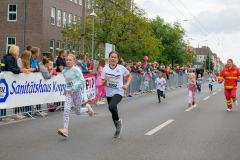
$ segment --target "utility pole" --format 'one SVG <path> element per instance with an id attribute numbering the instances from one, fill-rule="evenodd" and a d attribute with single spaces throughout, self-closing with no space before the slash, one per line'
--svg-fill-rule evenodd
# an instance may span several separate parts
<path id="1" fill-rule="evenodd" d="M 210 70 L 210 57 L 211 53 L 209 51 L 209 72 Z"/>
<path id="2" fill-rule="evenodd" d="M 85 16 L 86 10 L 85 6 L 86 2 L 85 1 L 87 0 L 83 0 L 82 6 L 83 4 L 82 13 L 82 21 L 81 36 L 81 44 L 80 53 L 84 53 L 84 43 L 85 29 Z"/>

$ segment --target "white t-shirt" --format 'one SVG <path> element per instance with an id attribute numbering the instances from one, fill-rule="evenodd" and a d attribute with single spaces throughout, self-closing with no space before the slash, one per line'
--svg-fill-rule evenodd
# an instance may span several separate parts
<path id="1" fill-rule="evenodd" d="M 215 82 L 214 78 L 208 78 L 209 84 L 212 85 L 213 85 L 213 82 Z"/>
<path id="2" fill-rule="evenodd" d="M 166 80 L 163 78 L 160 79 L 159 76 L 157 79 L 156 77 L 155 83 L 157 83 L 157 89 L 159 89 L 161 91 L 165 91 L 165 86 L 160 86 L 166 83 Z"/>
<path id="3" fill-rule="evenodd" d="M 124 95 L 124 89 L 122 88 L 123 84 L 123 77 L 125 77 L 129 75 L 129 71 L 123 66 L 121 65 L 117 65 L 114 69 L 110 68 L 110 65 L 106 66 L 105 66 L 102 71 L 101 78 L 102 79 L 104 80 L 106 75 L 108 74 L 109 78 L 108 82 L 107 80 L 106 93 L 106 97 L 112 97 L 116 94 L 118 94 L 122 96 Z"/>

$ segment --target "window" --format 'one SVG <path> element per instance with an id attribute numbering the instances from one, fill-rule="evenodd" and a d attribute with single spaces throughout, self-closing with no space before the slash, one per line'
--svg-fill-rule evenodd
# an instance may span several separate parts
<path id="1" fill-rule="evenodd" d="M 17 21 L 17 5 L 15 4 L 8 4 L 8 21 Z"/>
<path id="2" fill-rule="evenodd" d="M 7 37 L 7 42 L 6 49 L 6 53 L 10 47 L 14 45 L 16 45 L 16 37 Z"/>
<path id="3" fill-rule="evenodd" d="M 77 22 L 77 16 L 74 16 L 74 22 L 73 22 L 76 26 Z"/>
<path id="4" fill-rule="evenodd" d="M 88 7 L 90 10 L 91 5 L 90 0 L 88 0 Z"/>
<path id="5" fill-rule="evenodd" d="M 61 17 L 62 11 L 60 10 L 58 10 L 58 17 L 57 22 L 57 26 L 61 27 Z"/>
<path id="6" fill-rule="evenodd" d="M 62 48 L 65 49 L 65 42 L 62 42 Z"/>
<path id="7" fill-rule="evenodd" d="M 69 21 L 68 25 L 71 25 L 72 23 L 72 14 L 69 14 Z"/>
<path id="8" fill-rule="evenodd" d="M 67 13 L 65 11 L 63 14 L 63 27 L 65 27 L 67 23 L 66 20 L 67 22 Z"/>
<path id="9" fill-rule="evenodd" d="M 77 0 L 75 0 L 75 3 L 77 3 Z"/>
<path id="10" fill-rule="evenodd" d="M 56 56 L 59 56 L 60 45 L 60 41 L 57 41 L 56 46 Z"/>
<path id="11" fill-rule="evenodd" d="M 68 47 L 67 54 L 71 53 L 70 52 L 70 50 L 71 46 L 70 43 L 68 43 Z"/>
<path id="12" fill-rule="evenodd" d="M 79 5 L 82 5 L 82 0 L 79 0 Z"/>
<path id="13" fill-rule="evenodd" d="M 52 8 L 51 15 L 51 24 L 54 25 L 55 25 L 55 8 Z"/>
<path id="14" fill-rule="evenodd" d="M 73 46 L 72 54 L 75 54 L 75 46 Z"/>
<path id="15" fill-rule="evenodd" d="M 50 43 L 50 51 L 53 55 L 54 51 L 54 40 L 51 40 Z"/>

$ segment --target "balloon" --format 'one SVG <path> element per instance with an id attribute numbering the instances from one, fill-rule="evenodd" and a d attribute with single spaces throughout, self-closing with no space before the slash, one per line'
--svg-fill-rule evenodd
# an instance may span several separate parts
<path id="1" fill-rule="evenodd" d="M 145 56 L 144 60 L 145 58 L 145 61 L 148 61 L 148 56 Z"/>

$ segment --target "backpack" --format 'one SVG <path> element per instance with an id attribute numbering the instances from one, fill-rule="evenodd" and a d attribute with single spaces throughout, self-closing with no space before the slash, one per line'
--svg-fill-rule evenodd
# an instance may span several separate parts
<path id="1" fill-rule="evenodd" d="M 8 54 L 4 55 L 3 59 L 1 59 L 1 66 L 0 64 L 1 68 L 1 71 L 3 71 L 3 67 L 2 64 L 5 64 L 5 60 L 7 56 L 7 55 Z"/>

